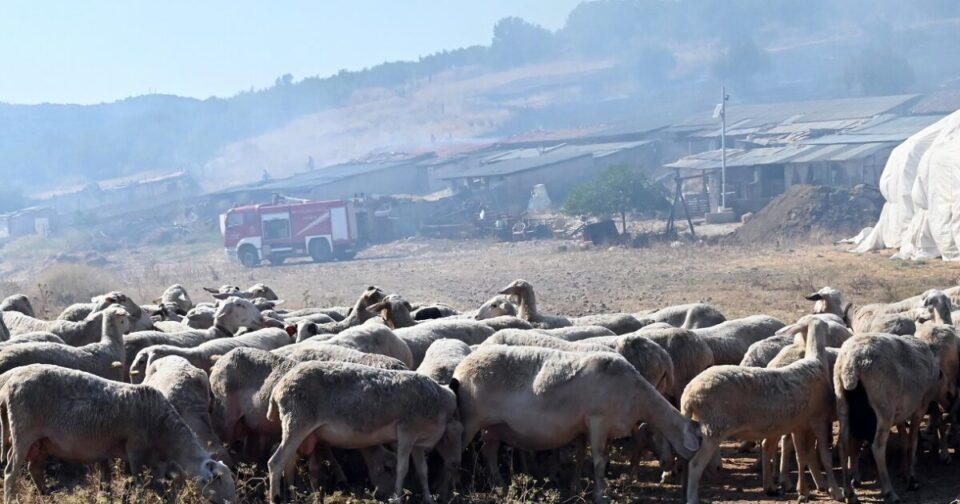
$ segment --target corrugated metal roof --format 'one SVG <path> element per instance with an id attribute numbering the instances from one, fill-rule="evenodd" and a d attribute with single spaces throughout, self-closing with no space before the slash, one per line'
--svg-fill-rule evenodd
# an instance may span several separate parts
<path id="1" fill-rule="evenodd" d="M 652 140 L 639 140 L 628 142 L 615 142 L 591 144 L 560 144 L 546 150 L 534 149 L 516 149 L 489 156 L 483 159 L 484 164 L 467 170 L 446 174 L 442 178 L 447 179 L 498 176 L 507 175 L 571 160 L 585 156 L 600 158 L 624 151 L 644 146 L 656 142 Z"/>
<path id="2" fill-rule="evenodd" d="M 746 120 L 750 121 L 749 125 L 756 127 L 787 122 L 802 123 L 856 119 L 865 119 L 887 113 L 918 99 L 920 95 L 897 95 L 891 96 L 853 98 L 747 105 L 727 104 L 727 121 L 731 124 Z M 705 125 L 713 129 L 718 121 L 709 110 L 678 124 L 680 126 Z"/>
<path id="3" fill-rule="evenodd" d="M 932 114 L 925 115 L 890 117 L 888 120 L 851 129 L 845 134 L 866 134 L 889 135 L 901 135 L 905 139 L 933 124 L 943 118 L 945 114 Z"/>
<path id="4" fill-rule="evenodd" d="M 897 143 L 869 143 L 865 144 L 805 145 L 795 145 L 760 148 L 747 150 L 739 149 L 727 149 L 727 167 L 735 167 L 773 165 L 800 163 L 842 161 L 865 158 L 886 149 L 892 149 Z M 721 168 L 721 155 L 718 149 L 683 158 L 665 166 L 669 168 L 694 169 L 708 170 Z"/>

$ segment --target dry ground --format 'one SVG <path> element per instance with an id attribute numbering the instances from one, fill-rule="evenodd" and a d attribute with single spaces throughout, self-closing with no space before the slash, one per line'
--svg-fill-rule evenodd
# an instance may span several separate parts
<path id="1" fill-rule="evenodd" d="M 443 301 L 465 309 L 474 307 L 516 278 L 526 278 L 536 287 L 541 311 L 572 315 L 608 311 L 633 312 L 675 303 L 698 301 L 712 301 L 730 318 L 763 312 L 791 321 L 810 307 L 801 296 L 828 284 L 842 290 L 851 302 L 860 303 L 901 299 L 929 288 L 957 285 L 960 280 L 960 264 L 932 261 L 919 263 L 890 261 L 886 252 L 856 257 L 831 244 L 771 244 L 764 246 L 675 244 L 635 250 L 598 248 L 582 250 L 574 243 L 534 242 L 510 244 L 470 241 L 413 240 L 369 248 L 356 261 L 318 265 L 306 263 L 248 270 L 227 262 L 220 253 L 178 249 L 115 253 L 110 270 L 95 270 L 74 266 L 54 268 L 0 281 L 0 294 L 22 289 L 33 293 L 46 312 L 54 313 L 73 298 L 81 299 L 88 294 L 66 292 L 95 284 L 96 288 L 119 288 L 146 303 L 174 281 L 185 284 L 197 301 L 206 298 L 199 287 L 228 283 L 245 286 L 258 281 L 272 285 L 291 308 L 321 304 L 347 304 L 371 283 L 418 301 Z M 738 454 L 731 444 L 725 451 L 725 471 L 719 482 L 706 483 L 702 497 L 709 502 L 773 503 L 796 500 L 796 494 L 775 498 L 765 496 L 760 489 L 759 476 L 750 466 L 753 455 Z M 652 464 L 646 465 L 637 483 L 628 478 L 622 463 L 611 466 L 615 502 L 679 502 L 679 486 L 654 484 L 659 478 Z M 921 491 L 901 494 L 909 502 L 946 503 L 960 495 L 960 470 L 955 466 L 942 466 L 928 453 L 922 454 L 918 472 L 927 483 Z M 471 495 L 470 502 L 582 500 L 584 496 L 566 497 L 533 484 L 518 482 L 507 500 L 487 494 Z M 859 492 L 864 502 L 879 502 L 869 464 L 866 469 L 867 487 Z"/>

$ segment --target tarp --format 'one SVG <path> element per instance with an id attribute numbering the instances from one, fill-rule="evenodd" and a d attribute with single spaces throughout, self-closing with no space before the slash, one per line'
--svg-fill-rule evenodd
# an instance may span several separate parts
<path id="1" fill-rule="evenodd" d="M 918 260 L 939 257 L 950 261 L 960 260 L 960 111 L 957 111 L 915 134 L 893 150 L 885 166 L 879 182 L 881 192 L 886 200 L 878 222 L 869 233 L 862 233 L 852 240 L 857 245 L 851 252 L 859 253 L 890 248 L 900 249 L 892 258 Z"/>

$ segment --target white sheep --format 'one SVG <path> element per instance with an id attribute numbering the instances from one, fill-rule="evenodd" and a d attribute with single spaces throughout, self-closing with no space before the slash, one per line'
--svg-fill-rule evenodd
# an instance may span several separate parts
<path id="1" fill-rule="evenodd" d="M 0 301 L 0 312 L 11 311 L 19 312 L 30 317 L 35 317 L 35 312 L 29 299 L 25 294 L 14 294 Z"/>
<path id="2" fill-rule="evenodd" d="M 685 416 L 698 423 L 702 441 L 701 448 L 690 460 L 687 474 L 686 499 L 688 504 L 699 504 L 699 482 L 703 472 L 719 449 L 721 442 L 729 438 L 752 439 L 777 438 L 784 434 L 796 432 L 813 432 L 816 439 L 820 461 L 826 469 L 832 467 L 828 448 L 830 432 L 828 426 L 833 404 L 830 395 L 829 371 L 823 341 L 827 325 L 821 320 L 813 320 L 804 338 L 805 358 L 779 369 L 749 368 L 731 365 L 723 365 L 711 367 L 693 379 L 687 386 L 681 399 L 681 411 Z M 763 484 L 767 492 L 775 492 L 769 458 L 763 456 Z M 827 471 L 827 478 L 831 493 L 838 500 L 842 495 L 831 472 Z M 803 460 L 799 462 L 801 469 L 810 461 Z"/>
<path id="3" fill-rule="evenodd" d="M 74 322 L 59 320 L 48 321 L 34 318 L 15 311 L 0 312 L 9 330 L 12 337 L 22 334 L 37 332 L 46 332 L 54 334 L 70 345 L 79 346 L 99 341 L 102 335 L 102 312 L 92 313 L 88 318 L 78 322 Z"/>
<path id="4" fill-rule="evenodd" d="M 43 342 L 33 342 L 11 345 L 0 351 L 0 373 L 29 364 L 53 364 L 72 369 L 88 372 L 107 379 L 122 379 L 125 358 L 123 340 L 123 333 L 129 329 L 130 315 L 123 309 L 118 306 L 109 308 L 99 313 L 102 320 L 102 336 L 99 342 L 77 347 L 57 343 Z"/>
<path id="5" fill-rule="evenodd" d="M 785 326 L 783 322 L 775 318 L 763 315 L 755 315 L 744 318 L 726 321 L 711 327 L 693 329 L 693 332 L 700 336 L 710 347 L 713 355 L 715 365 L 738 364 L 742 360 L 750 345 L 772 335 Z"/>
<path id="6" fill-rule="evenodd" d="M 566 352 L 543 348 L 490 345 L 482 346 L 463 360 L 455 371 L 451 386 L 456 391 L 460 415 L 463 422 L 464 442 L 469 442 L 482 429 L 487 429 L 484 435 L 484 456 L 496 475 L 496 452 L 499 440 L 533 449 L 555 449 L 568 444 L 585 434 L 591 447 L 595 478 L 594 499 L 602 501 L 606 485 L 607 445 L 609 439 L 632 436 L 640 422 L 647 421 L 659 431 L 682 456 L 688 457 L 700 447 L 694 425 L 684 418 L 622 357 L 610 352 Z M 618 391 L 614 395 L 603 391 Z"/>
<path id="7" fill-rule="evenodd" d="M 689 319 L 688 328 L 701 328 L 713 326 L 726 321 L 724 315 L 711 305 L 706 303 L 691 303 L 665 307 L 651 312 L 634 314 L 639 319 L 647 319 L 653 322 L 663 322 L 675 327 L 681 327 Z"/>
<path id="8" fill-rule="evenodd" d="M 692 331 L 679 328 L 671 328 L 656 330 L 643 330 L 637 333 L 646 337 L 657 344 L 667 352 L 673 365 L 673 377 L 672 386 L 666 391 L 665 395 L 672 404 L 678 407 L 683 390 L 692 379 L 706 369 L 714 365 L 714 358 L 711 348 L 702 338 Z"/>
<path id="9" fill-rule="evenodd" d="M 453 376 L 456 366 L 467 356 L 471 353 L 470 346 L 461 340 L 451 339 L 441 339 L 433 342 L 427 350 L 422 361 L 415 371 L 430 377 L 442 385 L 448 385 Z"/>
<path id="10" fill-rule="evenodd" d="M 147 369 L 143 384 L 158 389 L 174 407 L 200 442 L 212 457 L 232 466 L 231 458 L 214 431 L 210 416 L 211 401 L 210 394 L 210 385 L 206 374 L 183 358 L 178 356 L 169 356 L 154 361 Z"/>
<path id="11" fill-rule="evenodd" d="M 297 365 L 281 378 L 271 393 L 268 418 L 282 424 L 282 441 L 268 462 L 271 501 L 280 497 L 282 476 L 289 463 L 297 453 L 310 454 L 319 442 L 345 448 L 363 448 L 396 442 L 396 473 L 395 496 L 400 498 L 411 457 L 424 495 L 424 502 L 434 502 L 429 487 L 425 454 L 444 439 L 448 444 L 445 451 L 450 454 L 445 460 L 449 471 L 455 471 L 459 467 L 461 426 L 456 417 L 457 401 L 452 391 L 429 378 L 411 371 L 393 371 L 346 363 L 306 362 Z"/>
<path id="12" fill-rule="evenodd" d="M 0 409 L 4 430 L 11 440 L 8 462 L 4 471 L 4 501 L 9 504 L 16 502 L 16 482 L 23 465 L 29 461 L 31 467 L 42 468 L 50 456 L 82 463 L 107 462 L 120 454 L 126 459 L 132 474 L 138 478 L 148 471 L 155 479 L 168 478 L 180 481 L 184 476 L 198 480 L 202 496 L 216 502 L 236 502 L 236 490 L 232 474 L 225 464 L 211 459 L 175 409 L 160 392 L 150 387 L 112 382 L 88 373 L 49 365 L 31 365 L 11 371 L 4 376 L 5 384 L 0 390 Z M 43 475 L 42 470 L 32 473 Z"/>
<path id="13" fill-rule="evenodd" d="M 890 334 L 856 334 L 841 346 L 834 370 L 833 380 L 840 426 L 839 448 L 846 498 L 854 502 L 856 498 L 849 476 L 850 461 L 858 455 L 862 441 L 870 442 L 884 499 L 888 502 L 899 501 L 888 474 L 886 460 L 887 441 L 892 427 L 909 421 L 909 441 L 906 465 L 910 487 L 917 488 L 914 471 L 920 422 L 929 405 L 937 396 L 940 389 L 940 373 L 937 361 L 927 344 L 913 337 L 902 337 Z"/>
<path id="14" fill-rule="evenodd" d="M 337 334 L 348 329 L 362 324 L 376 315 L 368 311 L 368 307 L 380 301 L 384 298 L 384 294 L 381 289 L 375 286 L 369 286 L 361 295 L 350 310 L 346 317 L 340 321 L 332 323 L 322 324 L 307 322 L 298 325 L 297 341 L 302 341 L 311 337 L 324 334 Z"/>
<path id="15" fill-rule="evenodd" d="M 233 349 L 240 348 L 255 348 L 265 350 L 270 350 L 290 344 L 293 336 L 285 330 L 276 328 L 267 328 L 230 338 L 220 338 L 205 342 L 195 347 L 186 348 L 177 346 L 165 345 L 155 345 L 145 348 L 138 353 L 133 360 L 130 367 L 130 375 L 137 375 L 144 369 L 160 358 L 172 355 L 176 355 L 182 357 L 201 370 L 208 372 L 216 359 Z"/>
<path id="16" fill-rule="evenodd" d="M 516 297 L 518 300 L 518 317 L 531 323 L 536 327 L 548 329 L 553 328 L 571 326 L 572 322 L 567 317 L 551 315 L 546 315 L 540 314 L 537 308 L 537 302 L 535 293 L 532 285 L 528 282 L 521 279 L 516 279 L 499 293 L 505 295 Z"/>

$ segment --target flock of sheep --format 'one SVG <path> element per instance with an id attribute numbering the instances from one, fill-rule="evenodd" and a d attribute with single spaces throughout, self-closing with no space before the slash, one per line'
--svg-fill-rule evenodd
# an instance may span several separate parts
<path id="1" fill-rule="evenodd" d="M 424 502 L 433 502 L 435 493 L 447 499 L 468 474 L 485 473 L 494 488 L 503 488 L 502 470 L 515 459 L 557 473 L 563 454 L 573 454 L 575 488 L 585 459 L 593 463 L 594 500 L 604 501 L 609 444 L 620 441 L 633 466 L 650 450 L 662 466 L 664 481 L 679 477 L 688 503 L 697 503 L 702 474 L 720 469 L 719 443 L 732 439 L 758 445 L 763 488 L 769 492 L 796 490 L 803 501 L 809 496 L 808 471 L 817 489 L 853 503 L 862 445 L 869 444 L 884 498 L 898 501 L 887 467 L 886 451 L 892 428 L 905 442 L 907 485 L 918 485 L 914 471 L 922 420 L 941 461 L 949 462 L 957 416 L 960 351 L 951 308 L 960 300 L 960 287 L 932 291 L 895 303 L 845 307 L 840 292 L 828 287 L 806 297 L 815 302 L 811 312 L 790 325 L 762 314 L 729 321 L 709 304 L 678 305 L 636 314 L 604 314 L 573 318 L 539 313 L 532 284 L 518 279 L 476 310 L 464 314 L 444 304 L 415 304 L 373 286 L 366 289 L 353 306 L 282 310 L 275 291 L 264 285 L 208 289 L 216 302 L 194 303 L 182 285 L 170 286 L 153 305 L 141 306 L 117 291 L 68 308 L 56 321 L 37 319 L 25 295 L 10 296 L 0 304 L 0 434 L 5 502 L 14 501 L 17 479 L 24 465 L 42 493 L 48 459 L 99 466 L 102 478 L 110 478 L 110 461 L 119 457 L 143 484 L 195 482 L 203 496 L 215 502 L 236 502 L 235 463 L 246 462 L 268 469 L 270 501 L 291 497 L 301 459 L 305 458 L 312 490 L 321 491 L 321 476 L 376 489 L 379 493 L 402 497 L 411 460 Z M 835 479 L 833 449 L 837 451 L 842 480 Z M 790 480 L 793 459 L 798 470 L 795 487 Z M 505 458 L 500 445 L 513 448 Z"/>

